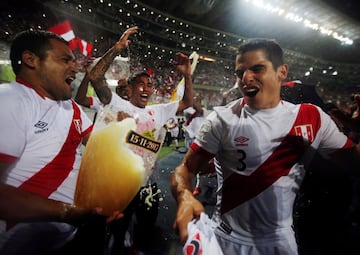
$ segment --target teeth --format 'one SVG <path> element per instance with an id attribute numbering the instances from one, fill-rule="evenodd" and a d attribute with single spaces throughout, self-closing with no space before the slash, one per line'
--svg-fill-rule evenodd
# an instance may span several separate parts
<path id="1" fill-rule="evenodd" d="M 257 90 L 258 89 L 252 88 L 245 90 L 248 92 L 253 92 Z"/>
<path id="2" fill-rule="evenodd" d="M 254 97 L 258 92 L 260 90 L 256 87 L 246 87 L 248 88 L 244 88 L 245 94 L 250 97 Z"/>

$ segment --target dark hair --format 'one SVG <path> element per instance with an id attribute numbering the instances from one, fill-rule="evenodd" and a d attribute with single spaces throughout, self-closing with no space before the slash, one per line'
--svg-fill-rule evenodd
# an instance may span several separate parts
<path id="1" fill-rule="evenodd" d="M 272 62 L 274 69 L 278 68 L 279 66 L 284 64 L 283 51 L 281 47 L 275 40 L 267 39 L 260 39 L 256 38 L 244 43 L 239 47 L 237 55 L 238 54 L 243 54 L 249 51 L 258 50 L 262 50 L 265 52 L 267 59 L 271 62 Z"/>
<path id="2" fill-rule="evenodd" d="M 115 88 L 116 93 L 119 93 L 125 89 L 126 89 L 127 86 L 121 85 L 117 85 Z"/>
<path id="3" fill-rule="evenodd" d="M 69 45 L 65 39 L 58 35 L 54 33 L 48 31 L 38 30 L 27 30 L 17 34 L 12 42 L 10 53 L 10 58 L 12 67 L 15 74 L 18 74 L 20 70 L 22 58 L 22 53 L 25 51 L 30 51 L 36 55 L 41 59 L 45 58 L 46 51 L 52 48 L 50 43 L 50 39 L 55 39 L 60 41 L 68 45 Z"/>
<path id="4" fill-rule="evenodd" d="M 139 71 L 130 76 L 128 80 L 128 84 L 133 85 L 136 83 L 136 79 L 139 77 L 144 76 L 149 77 L 151 76 L 147 73 L 149 72 L 143 71 Z"/>

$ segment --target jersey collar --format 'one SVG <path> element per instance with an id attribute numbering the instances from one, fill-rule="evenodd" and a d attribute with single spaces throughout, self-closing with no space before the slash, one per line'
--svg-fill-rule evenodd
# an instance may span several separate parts
<path id="1" fill-rule="evenodd" d="M 18 83 L 23 85 L 29 88 L 34 90 L 41 98 L 45 99 L 45 96 L 43 95 L 37 90 L 29 83 L 25 81 L 20 78 L 16 78 L 16 82 L 18 82 Z"/>

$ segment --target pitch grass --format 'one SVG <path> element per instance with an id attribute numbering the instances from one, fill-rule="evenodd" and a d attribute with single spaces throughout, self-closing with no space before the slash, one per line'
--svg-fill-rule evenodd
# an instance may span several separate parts
<path id="1" fill-rule="evenodd" d="M 158 157 L 157 159 L 159 160 L 165 157 L 171 153 L 175 151 L 175 144 L 174 142 L 169 146 L 165 146 L 163 145 L 160 152 L 159 153 Z M 184 147 L 184 141 L 183 139 L 179 141 L 179 147 Z"/>

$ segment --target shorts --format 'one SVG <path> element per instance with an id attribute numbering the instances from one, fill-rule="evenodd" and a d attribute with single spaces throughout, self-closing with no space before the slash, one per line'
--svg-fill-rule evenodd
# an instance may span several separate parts
<path id="1" fill-rule="evenodd" d="M 296 240 L 293 235 L 288 235 L 282 240 L 272 242 L 268 243 L 262 242 L 257 244 L 255 243 L 249 244 L 251 243 L 242 243 L 237 240 L 229 235 L 217 229 L 215 232 L 219 244 L 222 249 L 224 255 L 225 254 L 250 255 L 298 255 L 298 250 Z"/>

